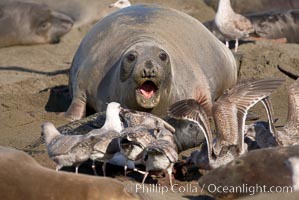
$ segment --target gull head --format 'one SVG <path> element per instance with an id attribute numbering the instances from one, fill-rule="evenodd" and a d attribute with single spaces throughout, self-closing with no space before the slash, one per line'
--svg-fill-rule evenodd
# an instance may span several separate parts
<path id="1" fill-rule="evenodd" d="M 42 134 L 42 138 L 43 136 L 47 145 L 48 144 L 52 141 L 52 139 L 59 135 L 61 134 L 59 132 L 51 122 L 46 122 L 41 125 L 42 131 L 41 136 Z"/>
<path id="2" fill-rule="evenodd" d="M 123 129 L 123 126 L 119 116 L 119 114 L 122 109 L 121 105 L 119 103 L 115 102 L 112 102 L 107 105 L 106 114 L 106 120 L 104 125 L 103 128 L 111 129 L 116 131 L 119 132 Z"/>
<path id="3" fill-rule="evenodd" d="M 114 3 L 109 5 L 110 8 L 114 8 L 113 7 L 121 9 L 127 7 L 131 6 L 131 2 L 130 4 L 129 0 L 119 0 Z"/>

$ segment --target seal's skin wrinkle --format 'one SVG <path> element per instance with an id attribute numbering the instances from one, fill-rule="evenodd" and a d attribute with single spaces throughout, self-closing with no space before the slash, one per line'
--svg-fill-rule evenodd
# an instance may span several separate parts
<path id="1" fill-rule="evenodd" d="M 236 83 L 237 77 L 237 67 L 232 53 L 219 41 L 197 20 L 179 11 L 154 5 L 134 5 L 120 10 L 111 14 L 96 24 L 85 37 L 75 55 L 70 72 L 70 86 L 74 102 L 80 99 L 98 112 L 106 109 L 106 102 L 115 101 L 132 109 L 147 111 L 160 116 L 166 114 L 167 107 L 176 101 L 188 98 L 206 97 L 207 101 L 206 109 L 209 114 L 212 103 L 223 91 Z M 77 119 L 82 112 L 75 116 L 72 111 L 72 105 L 65 116 Z M 86 95 L 86 99 L 81 98 Z"/>

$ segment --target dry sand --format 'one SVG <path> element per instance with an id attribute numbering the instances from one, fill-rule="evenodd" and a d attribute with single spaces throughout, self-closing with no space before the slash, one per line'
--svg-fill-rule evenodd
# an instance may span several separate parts
<path id="1" fill-rule="evenodd" d="M 46 121 L 52 121 L 57 127 L 68 123 L 59 113 L 65 112 L 70 102 L 67 90 L 68 80 L 68 75 L 62 71 L 69 69 L 73 56 L 82 39 L 91 26 L 90 24 L 83 27 L 74 29 L 70 33 L 65 36 L 59 44 L 54 45 L 19 46 L 4 48 L 0 49 L 0 145 L 13 147 L 21 149 L 35 141 L 40 135 L 41 130 L 40 125 Z M 277 125 L 284 125 L 287 113 L 287 102 L 286 89 L 293 81 L 278 70 L 277 66 L 283 67 L 295 73 L 299 74 L 299 45 L 295 44 L 278 44 L 267 41 L 261 41 L 254 43 L 249 43 L 241 45 L 237 54 L 240 60 L 239 80 L 263 78 L 264 77 L 284 77 L 287 83 L 270 97 L 273 101 L 275 116 L 278 120 Z M 188 1 L 190 4 L 181 5 L 179 1 L 170 1 L 170 6 L 184 11 L 192 15 L 203 22 L 212 19 L 215 13 L 210 8 L 204 7 L 202 1 Z M 54 168 L 53 162 L 49 160 L 45 152 L 45 146 L 40 147 L 41 152 L 34 155 L 35 159 L 41 164 L 47 167 Z M 183 194 L 170 193 L 165 196 L 158 194 L 151 194 L 152 198 L 157 197 L 165 198 L 180 199 L 184 196 L 190 198 L 197 195 L 193 193 Z M 253 109 L 264 118 L 265 116 L 262 106 L 258 105 Z M 165 1 L 160 0 L 161 4 L 166 5 Z M 148 0 L 147 3 L 157 2 Z M 192 184 L 197 185 L 195 180 Z M 123 176 L 118 178 L 122 180 Z M 188 184 L 182 182 L 179 184 Z"/>

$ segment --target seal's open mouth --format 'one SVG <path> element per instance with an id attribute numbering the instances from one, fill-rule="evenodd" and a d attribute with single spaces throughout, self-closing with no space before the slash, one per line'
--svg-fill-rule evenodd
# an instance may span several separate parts
<path id="1" fill-rule="evenodd" d="M 136 88 L 136 99 L 138 104 L 142 107 L 146 109 L 151 109 L 155 107 L 159 104 L 160 99 L 160 95 L 159 88 L 155 82 L 150 80 L 147 80 L 144 82 Z"/>
<path id="2" fill-rule="evenodd" d="M 138 89 L 141 94 L 147 99 L 150 99 L 155 93 L 158 89 L 156 85 L 151 81 L 147 81 L 143 83 Z"/>

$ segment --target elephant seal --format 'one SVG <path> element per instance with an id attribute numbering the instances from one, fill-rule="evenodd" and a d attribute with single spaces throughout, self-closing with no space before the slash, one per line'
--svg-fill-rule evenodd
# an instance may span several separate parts
<path id="1" fill-rule="evenodd" d="M 299 43 L 299 9 L 294 10 L 273 11 L 258 13 L 248 14 L 244 16 L 251 21 L 252 26 L 253 24 L 254 32 L 250 36 L 263 38 L 270 39 L 274 39 L 285 38 L 288 43 Z M 225 39 L 218 29 L 213 21 L 208 21 L 203 23 L 219 40 L 224 41 Z"/>
<path id="2" fill-rule="evenodd" d="M 64 199 L 66 200 L 77 199 L 138 199 L 137 195 L 134 196 L 126 191 L 124 185 L 118 181 L 111 178 L 95 177 L 64 172 L 58 172 L 41 166 L 31 157 L 24 152 L 4 147 L 0 147 L 0 161 L 1 165 L 0 176 L 1 179 L 0 184 L 1 198 L 6 200 L 23 199 L 29 199 L 34 200 L 41 199 L 45 200 L 56 199 Z"/>
<path id="3" fill-rule="evenodd" d="M 295 191 L 291 192 L 283 192 L 277 193 L 279 192 L 267 193 L 261 193 L 256 195 L 248 196 L 243 197 L 237 200 L 266 200 L 264 199 L 279 200 L 283 199 L 292 200 L 297 200 L 299 195 L 299 192 L 294 192 Z"/>
<path id="4" fill-rule="evenodd" d="M 159 116 L 166 114 L 167 107 L 177 101 L 183 99 L 192 98 L 202 102 L 207 113 L 211 113 L 212 101 L 222 94 L 224 90 L 234 85 L 237 80 L 237 68 L 235 60 L 231 52 L 218 40 L 197 20 L 179 11 L 154 5 L 135 5 L 120 10 L 109 15 L 94 26 L 84 38 L 74 57 L 70 71 L 69 80 L 70 90 L 73 98 L 71 104 L 66 113 L 67 117 L 74 120 L 82 118 L 85 114 L 86 104 L 98 112 L 104 110 L 107 102 L 115 101 L 131 109 L 150 112 Z"/>
<path id="5" fill-rule="evenodd" d="M 72 27 L 73 23 L 72 19 L 66 15 L 56 12 L 52 10 L 46 5 L 28 2 L 4 2 L 6 1 L 0 3 L 0 47 L 3 47 L 15 45 L 27 45 L 47 43 L 58 43 L 61 37 L 70 31 Z"/>
<path id="6" fill-rule="evenodd" d="M 241 14 L 254 13 L 267 11 L 284 10 L 295 9 L 299 9 L 299 1 L 297 0 L 249 0 L 251 1 L 245 0 L 231 0 L 232 7 L 234 11 Z M 207 5 L 212 7 L 216 12 L 217 9 L 219 0 L 204 0 L 204 1 Z"/>
<path id="7" fill-rule="evenodd" d="M 294 191 L 293 187 L 294 185 L 293 180 L 293 169 L 289 162 L 289 158 L 294 157 L 298 157 L 299 153 L 299 145 L 293 145 L 295 146 L 282 147 L 268 148 L 251 151 L 227 164 L 211 171 L 203 176 L 199 180 L 199 185 L 203 187 L 214 196 L 218 198 L 231 199 L 235 199 L 247 195 L 251 195 L 264 192 L 283 192 L 282 189 L 286 192 Z M 231 189 L 224 192 L 224 186 Z M 280 189 L 280 191 L 275 191 L 275 188 Z M 217 187 L 217 191 L 213 190 Z"/>
<path id="8" fill-rule="evenodd" d="M 112 0 L 83 0 L 85 1 L 79 0 L 62 0 L 64 1 L 58 0 L 1 0 L 4 1 L 13 2 L 17 1 L 22 2 L 34 2 L 40 4 L 44 4 L 48 6 L 53 10 L 64 14 L 70 17 L 71 17 L 74 22 L 74 28 L 80 27 L 87 24 L 96 22 L 105 16 L 118 9 L 116 8 L 109 8 L 109 5 L 114 1 Z"/>
<path id="9" fill-rule="evenodd" d="M 282 11 L 276 11 L 253 14 L 252 14 L 248 16 L 254 27 L 255 33 L 258 36 L 264 38 L 271 39 L 286 38 L 288 43 L 299 43 L 299 7 L 298 9 Z"/>

